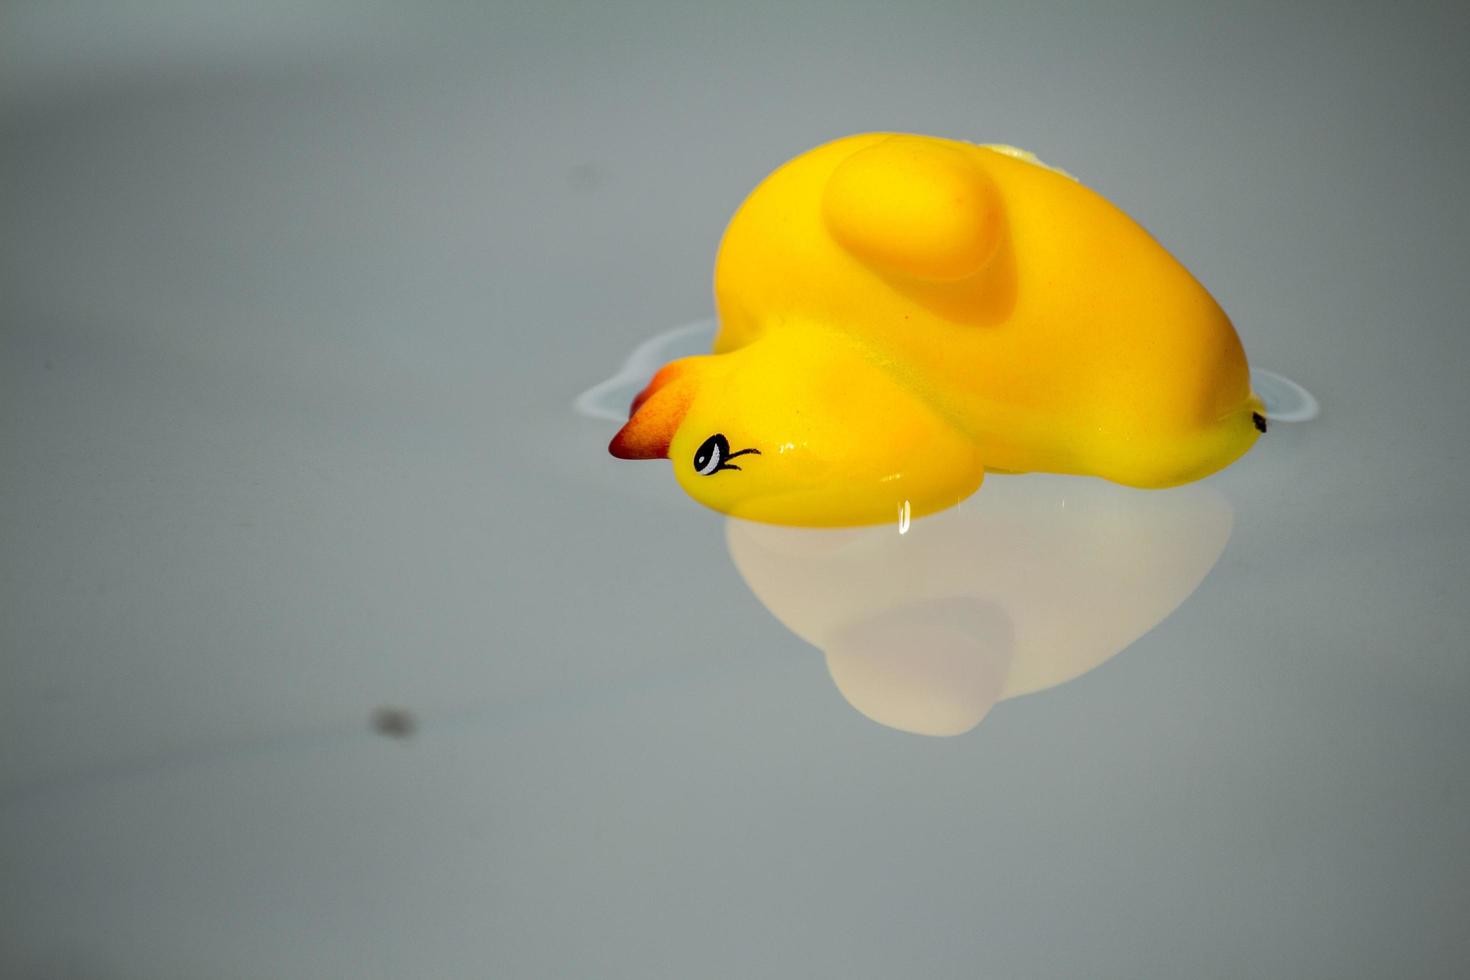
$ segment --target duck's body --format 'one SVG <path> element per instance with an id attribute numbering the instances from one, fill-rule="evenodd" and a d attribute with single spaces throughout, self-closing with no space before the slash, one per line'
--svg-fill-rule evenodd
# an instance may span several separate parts
<path id="1" fill-rule="evenodd" d="M 713 357 L 689 359 L 661 372 L 612 448 L 621 455 L 646 455 L 661 442 L 687 490 L 716 509 L 780 523 L 839 524 L 887 520 L 907 500 L 916 512 L 938 509 L 972 492 L 986 469 L 1090 474 L 1138 487 L 1164 487 L 1199 479 L 1243 454 L 1257 437 L 1263 409 L 1251 392 L 1245 355 L 1228 318 L 1201 285 L 1138 225 L 1099 195 L 1018 151 L 915 136 L 868 134 L 835 141 L 802 155 L 771 174 L 743 203 L 728 227 L 715 268 L 720 326 Z M 683 473 L 675 434 L 694 422 L 689 439 L 734 429 L 761 456 L 738 474 Z M 749 475 L 774 452 L 791 457 L 776 485 Z"/>

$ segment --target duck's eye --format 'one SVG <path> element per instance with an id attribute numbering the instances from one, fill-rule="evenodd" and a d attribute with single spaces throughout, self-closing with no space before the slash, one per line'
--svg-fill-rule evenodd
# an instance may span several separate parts
<path id="1" fill-rule="evenodd" d="M 730 451 L 727 439 L 721 434 L 716 434 L 711 436 L 702 443 L 696 452 L 694 459 L 694 467 L 700 475 L 711 475 L 721 468 L 721 463 L 729 457 Z"/>

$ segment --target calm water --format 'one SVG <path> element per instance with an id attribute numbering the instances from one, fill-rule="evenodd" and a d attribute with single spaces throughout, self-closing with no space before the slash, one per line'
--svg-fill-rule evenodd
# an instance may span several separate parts
<path id="1" fill-rule="evenodd" d="M 17 7 L 0 43 L 0 975 L 23 977 L 1449 977 L 1463 971 L 1470 892 L 1470 686 L 1465 453 L 1470 132 L 1459 9 L 1089 7 L 569 5 L 359 14 L 311 1 L 254 11 Z M 617 463 L 604 450 L 615 424 L 568 408 L 656 330 L 709 315 L 712 259 L 724 222 L 752 183 L 783 159 L 833 135 L 887 127 L 1019 144 L 1075 173 L 1136 216 L 1198 273 L 1234 318 L 1250 356 L 1318 396 L 1317 419 L 1276 426 L 1242 462 L 1201 484 L 1155 495 L 1047 476 L 992 480 L 969 505 L 911 526 L 812 534 L 728 522 L 685 499 L 662 465 Z"/>

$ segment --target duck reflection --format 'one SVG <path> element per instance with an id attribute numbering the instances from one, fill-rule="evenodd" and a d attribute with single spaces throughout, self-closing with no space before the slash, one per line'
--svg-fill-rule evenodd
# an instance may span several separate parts
<path id="1" fill-rule="evenodd" d="M 1031 475 L 990 478 L 978 494 L 959 507 L 914 522 L 901 534 L 896 526 L 833 530 L 793 528 L 728 520 L 727 541 L 732 560 L 757 598 L 792 632 L 823 651 L 832 679 L 844 698 L 864 716 L 895 729 L 932 736 L 958 735 L 975 727 L 997 701 L 1053 687 L 1102 665 L 1170 614 L 1199 586 L 1224 549 L 1232 527 L 1233 509 L 1216 490 L 1197 484 L 1164 491 L 1138 491 L 1091 479 Z"/>

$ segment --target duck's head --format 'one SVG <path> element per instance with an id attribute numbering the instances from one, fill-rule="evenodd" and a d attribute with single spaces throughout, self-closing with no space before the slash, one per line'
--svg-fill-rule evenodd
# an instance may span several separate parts
<path id="1" fill-rule="evenodd" d="M 802 345 L 761 343 L 725 354 L 693 357 L 667 364 L 633 402 L 631 417 L 610 443 L 610 453 L 624 459 L 669 458 L 681 487 L 698 502 L 732 516 L 771 523 L 813 526 L 844 526 L 890 522 L 952 506 L 978 488 L 984 470 L 972 442 L 868 360 L 826 341 L 808 353 Z"/>

